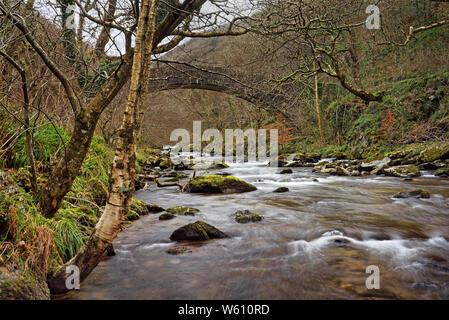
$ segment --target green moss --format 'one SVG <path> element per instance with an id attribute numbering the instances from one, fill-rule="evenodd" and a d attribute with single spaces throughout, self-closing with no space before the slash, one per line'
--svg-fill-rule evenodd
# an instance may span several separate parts
<path id="1" fill-rule="evenodd" d="M 21 270 L 4 274 L 0 274 L 0 300 L 50 300 L 50 294 L 49 289 L 45 281 L 45 277 L 44 276 L 29 270 Z"/>
<path id="2" fill-rule="evenodd" d="M 230 176 L 212 175 L 207 175 L 205 176 L 201 176 L 190 180 L 189 185 L 189 191 L 195 193 L 234 193 L 247 192 L 257 190 L 256 187 L 238 178 Z"/>
<path id="3" fill-rule="evenodd" d="M 147 215 L 149 212 L 147 205 L 143 201 L 133 198 L 131 202 L 131 210 L 135 212 L 140 216 L 141 215 Z"/>
<path id="4" fill-rule="evenodd" d="M 134 221 L 139 219 L 140 217 L 139 213 L 136 212 L 132 210 L 128 210 L 128 212 L 125 218 L 126 221 Z"/>
<path id="5" fill-rule="evenodd" d="M 166 210 L 169 213 L 177 215 L 186 216 L 195 216 L 195 214 L 201 212 L 198 209 L 184 206 L 177 206 L 175 207 L 171 207 Z"/>
<path id="6" fill-rule="evenodd" d="M 88 185 L 89 190 L 91 197 L 91 198 L 96 204 L 100 206 L 104 206 L 106 203 L 108 195 L 108 191 L 107 188 L 102 181 L 96 178 L 93 178 L 89 180 Z"/>

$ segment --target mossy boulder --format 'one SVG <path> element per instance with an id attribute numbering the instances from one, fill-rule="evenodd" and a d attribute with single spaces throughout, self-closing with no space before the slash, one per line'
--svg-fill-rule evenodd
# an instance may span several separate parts
<path id="1" fill-rule="evenodd" d="M 335 168 L 330 168 L 328 172 L 329 174 L 337 176 L 350 176 L 351 174 L 348 170 L 340 166 L 336 166 Z"/>
<path id="2" fill-rule="evenodd" d="M 385 169 L 382 171 L 388 176 L 400 177 L 402 178 L 417 177 L 421 175 L 420 171 L 418 167 L 414 165 L 403 165 L 399 166 L 396 166 Z"/>
<path id="3" fill-rule="evenodd" d="M 131 202 L 131 206 L 130 209 L 136 212 L 139 216 L 143 215 L 147 215 L 149 212 L 147 204 L 144 201 L 133 198 Z"/>
<path id="4" fill-rule="evenodd" d="M 159 216 L 159 220 L 163 221 L 170 220 L 176 217 L 176 215 L 171 213 L 165 212 L 167 213 L 164 213 Z"/>
<path id="5" fill-rule="evenodd" d="M 244 224 L 246 223 L 255 222 L 259 222 L 263 220 L 263 216 L 261 216 L 255 213 L 248 210 L 240 210 L 233 214 L 233 218 L 234 217 L 236 222 Z"/>
<path id="6" fill-rule="evenodd" d="M 225 193 L 240 193 L 254 191 L 258 189 L 255 186 L 244 181 L 238 178 L 231 176 L 211 175 L 207 175 L 194 178 L 190 180 L 187 187 L 187 191 L 191 193 L 207 193 L 212 194 Z"/>
<path id="7" fill-rule="evenodd" d="M 444 177 L 449 177 L 449 168 L 441 168 L 437 170 L 436 169 L 435 176 Z"/>
<path id="8" fill-rule="evenodd" d="M 420 153 L 419 158 L 422 162 L 431 162 L 437 160 L 444 160 L 448 158 L 449 158 L 449 145 L 444 145 L 446 146 L 436 146 L 430 147 L 424 150 Z"/>
<path id="9" fill-rule="evenodd" d="M 108 195 L 108 190 L 105 184 L 100 180 L 96 178 L 93 178 L 89 180 L 88 185 L 88 190 L 90 194 L 92 199 L 96 204 L 100 206 L 104 206 L 106 203 Z"/>
<path id="10" fill-rule="evenodd" d="M 183 206 L 177 206 L 175 207 L 171 207 L 165 210 L 167 211 L 167 212 L 175 215 L 186 216 L 195 216 L 195 214 L 200 212 L 200 210 L 195 208 Z"/>
<path id="11" fill-rule="evenodd" d="M 428 191 L 421 189 L 416 189 L 418 190 L 400 192 L 394 195 L 393 198 L 422 198 L 426 199 L 430 198 L 430 194 Z"/>
<path id="12" fill-rule="evenodd" d="M 170 240 L 175 241 L 203 241 L 211 239 L 217 239 L 228 238 L 229 236 L 224 233 L 211 225 L 206 223 L 203 221 L 196 221 L 195 223 L 191 223 L 180 228 L 174 231 L 170 237 Z"/>
<path id="13" fill-rule="evenodd" d="M 126 221 L 134 221 L 139 219 L 140 217 L 140 216 L 137 212 L 132 210 L 128 210 L 128 212 L 125 218 Z"/>
<path id="14" fill-rule="evenodd" d="M 224 169 L 229 167 L 228 165 L 222 162 L 218 163 L 214 162 L 199 162 L 197 163 L 192 164 L 194 165 L 189 166 L 189 169 L 194 170 L 209 170 Z"/>
<path id="15" fill-rule="evenodd" d="M 50 292 L 44 276 L 38 274 L 30 271 L 17 270 L 12 272 L 0 272 L 0 300 L 50 300 Z"/>
<path id="16" fill-rule="evenodd" d="M 289 188 L 285 187 L 280 187 L 276 189 L 272 192 L 277 193 L 282 193 L 289 192 Z"/>

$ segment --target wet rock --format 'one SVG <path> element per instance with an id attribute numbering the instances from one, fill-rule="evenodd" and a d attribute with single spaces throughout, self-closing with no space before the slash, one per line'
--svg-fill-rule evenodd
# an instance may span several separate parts
<path id="1" fill-rule="evenodd" d="M 207 176 L 202 176 L 191 179 L 185 189 L 191 193 L 208 193 L 212 194 L 217 193 L 241 193 L 253 191 L 258 190 L 255 186 L 235 177 L 229 176 L 224 177 L 219 175 L 205 175 Z"/>
<path id="2" fill-rule="evenodd" d="M 386 175 L 389 176 L 399 177 L 403 178 L 412 177 L 417 177 L 421 175 L 418 167 L 414 165 L 402 165 L 400 166 L 396 166 L 388 168 L 383 170 Z"/>
<path id="3" fill-rule="evenodd" d="M 313 178 L 313 182 L 319 182 L 319 180 L 315 178 L 314 180 Z"/>
<path id="4" fill-rule="evenodd" d="M 293 173 L 292 169 L 284 169 L 279 173 L 282 174 L 292 174 Z"/>
<path id="5" fill-rule="evenodd" d="M 174 231 L 170 237 L 170 240 L 175 241 L 203 241 L 211 239 L 216 239 L 229 238 L 226 234 L 209 224 L 208 224 L 203 221 L 196 221 L 195 223 L 191 223 L 180 228 Z"/>
<path id="6" fill-rule="evenodd" d="M 159 216 L 159 220 L 163 221 L 170 220 L 176 217 L 176 215 L 172 213 L 167 212 L 165 213 L 164 213 Z"/>
<path id="7" fill-rule="evenodd" d="M 261 216 L 255 213 L 248 210 L 240 210 L 236 212 L 232 215 L 235 217 L 235 221 L 243 224 L 253 222 L 258 222 L 263 220 L 263 216 Z"/>
<path id="8" fill-rule="evenodd" d="M 280 187 L 276 189 L 272 192 L 277 193 L 282 193 L 289 192 L 289 188 L 285 187 Z"/>
<path id="9" fill-rule="evenodd" d="M 360 167 L 362 171 L 372 171 L 379 168 L 383 168 L 388 166 L 391 162 L 391 159 L 387 157 L 386 157 L 381 160 L 377 160 L 369 162 L 363 162 Z"/>
<path id="10" fill-rule="evenodd" d="M 166 249 L 166 253 L 172 255 L 177 255 L 186 253 L 190 253 L 193 251 L 189 248 L 184 246 L 179 246 L 171 248 L 167 250 Z"/>
<path id="11" fill-rule="evenodd" d="M 432 162 L 426 163 L 424 163 L 418 166 L 422 170 L 438 170 L 436 169 L 442 168 L 446 166 L 446 165 L 447 164 L 440 160 L 437 160 Z"/>
<path id="12" fill-rule="evenodd" d="M 148 205 L 144 202 L 140 200 L 133 198 L 131 201 L 131 205 L 130 209 L 138 214 L 139 216 L 148 214 L 149 212 Z"/>
<path id="13" fill-rule="evenodd" d="M 132 210 L 128 210 L 128 212 L 125 218 L 125 221 L 135 221 L 139 219 L 140 217 L 140 215 L 136 212 Z"/>
<path id="14" fill-rule="evenodd" d="M 160 206 L 156 204 L 146 204 L 146 206 L 148 210 L 149 213 L 159 213 L 165 211 L 165 209 Z"/>
<path id="15" fill-rule="evenodd" d="M 195 214 L 200 212 L 200 210 L 195 208 L 183 206 L 178 206 L 174 207 L 171 207 L 166 210 L 167 212 L 175 215 L 186 216 L 195 216 Z"/>
<path id="16" fill-rule="evenodd" d="M 320 153 L 307 153 L 305 159 L 305 161 L 310 163 L 314 163 L 318 162 L 322 158 Z"/>
<path id="17" fill-rule="evenodd" d="M 348 170 L 340 166 L 336 166 L 335 168 L 328 168 L 326 167 L 321 170 L 322 173 L 328 173 L 332 175 L 341 176 L 350 176 L 351 174 Z"/>
<path id="18" fill-rule="evenodd" d="M 421 189 L 416 189 L 418 190 L 400 192 L 394 195 L 393 198 L 422 198 L 426 199 L 430 198 L 430 194 L 428 191 Z"/>
<path id="19" fill-rule="evenodd" d="M 229 167 L 228 165 L 224 163 L 206 162 L 198 162 L 191 166 L 189 166 L 189 169 L 194 170 L 211 170 L 228 168 Z"/>
<path id="20" fill-rule="evenodd" d="M 436 146 L 430 147 L 422 151 L 419 155 L 419 159 L 423 162 L 431 162 L 439 159 L 441 160 L 448 159 L 449 157 L 449 145 L 445 145 L 443 146 Z"/>
<path id="21" fill-rule="evenodd" d="M 436 169 L 435 176 L 444 177 L 449 177 L 449 168 L 441 168 L 437 170 Z"/>

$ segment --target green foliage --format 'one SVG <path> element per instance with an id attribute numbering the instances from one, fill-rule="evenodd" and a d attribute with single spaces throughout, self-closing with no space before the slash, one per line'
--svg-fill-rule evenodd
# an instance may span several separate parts
<path id="1" fill-rule="evenodd" d="M 83 234 L 80 229 L 78 225 L 75 221 L 70 220 L 66 218 L 63 218 L 58 220 L 50 220 L 47 222 L 47 226 L 54 231 L 53 239 L 58 251 L 64 262 L 65 262 L 72 258 L 78 251 L 84 243 L 83 238 Z"/>
<path id="2" fill-rule="evenodd" d="M 68 134 L 63 128 L 49 124 L 39 128 L 34 131 L 34 141 L 33 150 L 36 161 L 49 163 L 50 162 L 63 154 L 65 145 L 69 140 L 70 138 Z M 7 166 L 13 168 L 20 168 L 29 165 L 26 149 L 26 138 L 24 133 L 19 140 L 14 146 L 12 150 L 13 155 Z"/>

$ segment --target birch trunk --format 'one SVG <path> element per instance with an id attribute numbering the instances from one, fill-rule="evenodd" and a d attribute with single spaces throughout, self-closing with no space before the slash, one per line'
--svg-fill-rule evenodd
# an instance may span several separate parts
<path id="1" fill-rule="evenodd" d="M 138 25 L 129 93 L 125 111 L 123 118 L 114 158 L 110 174 L 110 181 L 108 200 L 104 211 L 90 238 L 77 255 L 59 270 L 49 281 L 49 286 L 52 293 L 60 293 L 68 291 L 66 284 L 66 266 L 75 265 L 80 269 L 80 281 L 84 280 L 96 266 L 104 253 L 118 233 L 125 216 L 129 209 L 131 200 L 134 193 L 135 157 L 137 140 L 143 119 L 143 107 L 148 95 L 151 58 L 158 0 L 143 0 Z"/>

